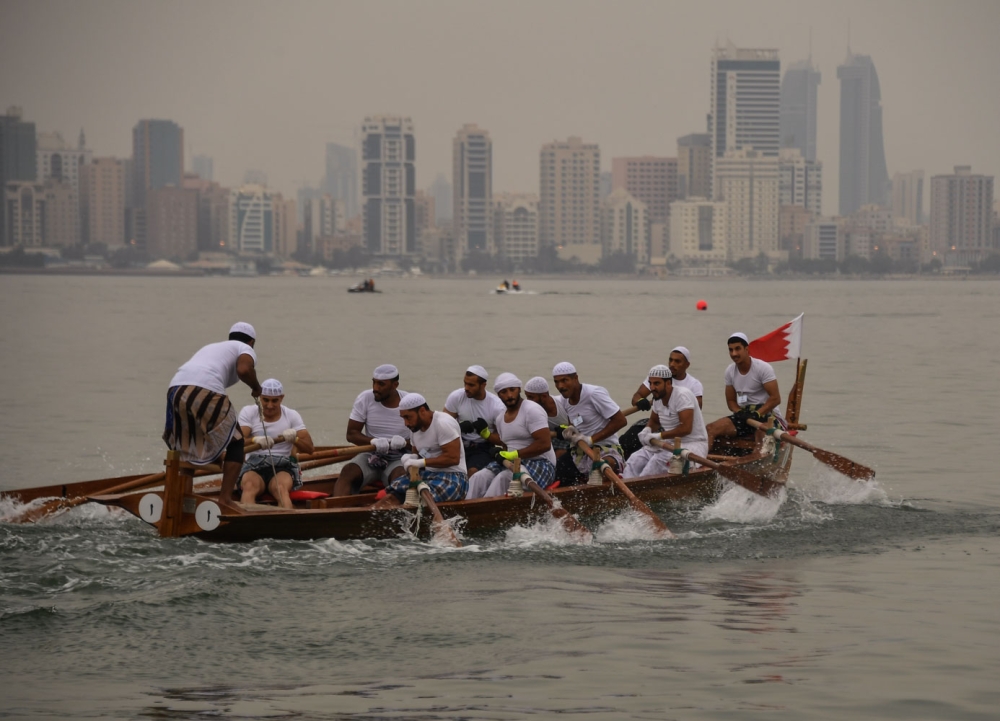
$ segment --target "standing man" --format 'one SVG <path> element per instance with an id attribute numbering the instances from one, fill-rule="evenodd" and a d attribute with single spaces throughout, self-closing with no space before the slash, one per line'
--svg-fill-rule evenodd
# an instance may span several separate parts
<path id="1" fill-rule="evenodd" d="M 570 421 L 570 425 L 564 430 L 563 437 L 571 443 L 570 452 L 558 460 L 557 477 L 564 485 L 585 482 L 594 464 L 589 457 L 579 447 L 578 442 L 582 440 L 599 451 L 601 457 L 617 474 L 625 467 L 621 448 L 618 441 L 617 431 L 626 426 L 626 419 L 605 388 L 580 382 L 575 366 L 568 362 L 560 362 L 553 369 L 554 384 L 561 396 L 558 402 Z"/>
<path id="2" fill-rule="evenodd" d="M 466 370 L 463 387 L 449 394 L 443 411 L 458 420 L 462 433 L 465 456 L 470 474 L 492 463 L 491 446 L 501 444 L 495 433 L 495 418 L 505 411 L 505 406 L 496 395 L 487 391 L 486 386 L 489 375 L 481 365 L 472 365 Z"/>
<path id="3" fill-rule="evenodd" d="M 767 423 L 773 413 L 780 421 L 779 407 L 781 398 L 776 376 L 771 365 L 750 356 L 748 338 L 743 332 L 732 333 L 727 342 L 730 357 L 733 362 L 725 371 L 725 395 L 728 408 L 733 411 L 732 415 L 716 420 L 707 426 L 709 449 L 717 437 L 755 438 L 755 429 L 746 423 L 749 418 Z"/>
<path id="4" fill-rule="evenodd" d="M 680 438 L 682 447 L 704 458 L 708 453 L 708 435 L 699 405 L 692 391 L 684 386 L 674 385 L 670 368 L 662 364 L 653 367 L 649 372 L 647 381 L 654 400 L 652 404 L 653 415 L 649 418 L 647 427 L 638 435 L 643 447 L 629 457 L 622 476 L 626 479 L 642 476 L 661 475 L 668 472 L 669 462 L 673 454 L 670 450 L 650 445 L 650 438 L 657 436 L 663 440 Z"/>
<path id="5" fill-rule="evenodd" d="M 557 459 L 569 450 L 570 444 L 562 436 L 562 431 L 564 427 L 569 425 L 569 420 L 561 406 L 556 402 L 556 398 L 550 395 L 548 384 L 545 378 L 535 376 L 525 383 L 524 390 L 526 399 L 533 401 L 545 410 L 552 439 L 552 446 Z"/>
<path id="6" fill-rule="evenodd" d="M 284 394 L 282 384 L 276 379 L 270 378 L 261 383 L 260 407 L 263 412 L 263 423 L 261 419 L 261 411 L 255 403 L 241 409 L 238 420 L 244 438 L 250 437 L 261 449 L 251 452 L 243 464 L 235 489 L 243 504 L 253 503 L 265 490 L 271 494 L 282 508 L 292 509 L 293 505 L 289 495 L 292 490 L 298 490 L 303 485 L 299 465 L 293 454 L 296 449 L 303 453 L 313 453 L 314 444 L 301 416 L 297 411 L 283 406 Z"/>
<path id="7" fill-rule="evenodd" d="M 167 395 L 165 430 L 162 437 L 168 448 L 180 452 L 182 461 L 198 465 L 210 465 L 224 452 L 222 487 L 219 502 L 223 505 L 232 505 L 232 494 L 244 460 L 244 440 L 237 422 L 237 414 L 225 393 L 227 388 L 241 381 L 249 387 L 253 398 L 258 398 L 262 391 L 255 372 L 256 355 L 253 348 L 256 338 L 255 330 L 249 323 L 239 322 L 232 326 L 227 340 L 205 346 L 180 367 L 170 382 Z"/>
<path id="8" fill-rule="evenodd" d="M 372 388 L 361 392 L 355 400 L 348 422 L 346 436 L 348 442 L 358 445 L 372 445 L 376 447 L 375 453 L 355 457 L 344 466 L 334 487 L 333 496 L 356 494 L 364 487 L 384 485 L 403 474 L 401 458 L 402 451 L 406 448 L 410 433 L 399 413 L 399 402 L 407 393 L 399 390 L 399 371 L 393 364 L 378 365 L 372 375 Z"/>
<path id="9" fill-rule="evenodd" d="M 436 502 L 459 500 L 465 497 L 468 487 L 464 447 L 458 422 L 447 413 L 431 411 L 423 396 L 417 393 L 409 393 L 399 402 L 399 413 L 411 434 L 411 446 L 417 452 L 403 455 L 403 467 L 407 473 L 412 466 L 420 470 L 420 482 L 426 484 Z M 379 501 L 380 506 L 399 506 L 405 499 L 405 494 L 409 485 L 408 476 L 393 479 L 386 487 L 387 495 Z"/>
<path id="10" fill-rule="evenodd" d="M 499 458 L 469 477 L 469 490 L 466 498 L 492 497 L 505 495 L 514 473 L 502 465 L 502 460 L 521 459 L 521 466 L 542 488 L 546 488 L 554 481 L 556 457 L 553 451 L 547 414 L 538 404 L 521 398 L 521 381 L 511 373 L 501 373 L 496 380 L 493 388 L 507 409 L 495 419 L 498 434 L 507 450 L 496 450 Z"/>

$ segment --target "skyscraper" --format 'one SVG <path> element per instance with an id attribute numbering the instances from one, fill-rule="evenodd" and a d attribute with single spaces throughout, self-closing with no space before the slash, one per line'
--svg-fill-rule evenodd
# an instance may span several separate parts
<path id="1" fill-rule="evenodd" d="M 821 81 L 821 73 L 814 68 L 810 59 L 794 63 L 786 70 L 781 84 L 780 107 L 780 140 L 782 148 L 798 148 L 807 161 L 816 161 L 817 108 L 818 87 Z"/>
<path id="2" fill-rule="evenodd" d="M 706 133 L 684 135 L 677 140 L 678 178 L 678 197 L 683 198 L 693 197 L 709 199 L 712 195 L 711 182 L 711 136 Z"/>
<path id="3" fill-rule="evenodd" d="M 0 247 L 14 244 L 14 237 L 11 223 L 6 214 L 6 193 L 7 183 L 13 181 L 25 181 L 34 183 L 37 178 L 36 136 L 34 123 L 23 121 L 21 107 L 10 107 L 5 115 L 0 116 L 0 198 L 4 198 L 4 202 L 0 203 Z M 25 214 L 33 216 L 32 212 Z"/>
<path id="4" fill-rule="evenodd" d="M 800 206 L 808 209 L 815 217 L 822 216 L 822 162 L 805 160 L 798 148 L 782 148 L 779 157 L 780 185 L 780 206 Z"/>
<path id="5" fill-rule="evenodd" d="M 905 219 L 912 225 L 918 225 L 923 222 L 924 170 L 916 170 L 903 173 L 894 173 L 892 180 L 892 208 L 894 217 Z"/>
<path id="6" fill-rule="evenodd" d="M 408 117 L 375 115 L 366 117 L 363 122 L 361 142 L 363 210 L 362 214 L 364 246 L 371 255 L 394 257 L 413 254 L 417 251 L 415 204 L 415 139 L 413 121 Z"/>
<path id="7" fill-rule="evenodd" d="M 719 191 L 719 200 L 725 200 L 727 212 L 727 248 L 728 260 L 735 261 L 745 258 L 753 258 L 763 252 L 776 261 L 782 259 L 779 247 L 779 161 L 777 157 L 765 156 L 751 147 L 727 152 L 725 157 L 715 161 L 715 181 Z"/>
<path id="8" fill-rule="evenodd" d="M 133 154 L 134 202 L 136 207 L 144 208 L 146 201 L 146 191 L 153 189 L 157 189 L 171 185 L 181 188 L 184 172 L 183 129 L 171 120 L 140 120 L 133 129 Z"/>
<path id="9" fill-rule="evenodd" d="M 630 256 L 637 264 L 645 264 L 649 262 L 649 225 L 646 204 L 619 186 L 601 204 L 601 236 L 604 258 L 618 253 Z"/>
<path id="10" fill-rule="evenodd" d="M 483 252 L 491 255 L 495 254 L 493 218 L 492 183 L 492 142 L 488 132 L 473 124 L 466 124 L 457 133 L 453 141 L 453 202 L 455 238 L 463 255 L 473 251 Z"/>
<path id="11" fill-rule="evenodd" d="M 323 191 L 342 203 L 347 219 L 354 218 L 358 213 L 358 194 L 357 149 L 330 142 L 326 146 L 325 175 L 322 185 Z"/>
<path id="12" fill-rule="evenodd" d="M 953 175 L 939 175 L 931 177 L 930 242 L 933 250 L 939 252 L 955 251 L 972 254 L 983 254 L 992 249 L 992 233 L 994 194 L 994 177 L 971 173 L 971 166 L 955 166 Z"/>
<path id="13" fill-rule="evenodd" d="M 112 157 L 99 157 L 80 168 L 81 237 L 85 243 L 102 243 L 111 248 L 118 248 L 124 245 L 125 239 L 124 229 L 125 211 L 125 174 L 123 161 Z"/>
<path id="14" fill-rule="evenodd" d="M 543 145 L 540 157 L 539 247 L 554 246 L 559 249 L 560 256 L 569 259 L 575 256 L 584 263 L 595 264 L 602 258 L 600 211 L 600 152 L 598 144 L 585 144 L 580 137 L 571 137 L 566 141 L 557 141 Z"/>
<path id="15" fill-rule="evenodd" d="M 532 194 L 503 194 L 495 197 L 495 241 L 502 256 L 516 265 L 527 259 L 536 257 L 538 253 L 538 197 Z"/>
<path id="16" fill-rule="evenodd" d="M 613 190 L 623 189 L 634 198 L 645 204 L 649 223 L 667 222 L 670 212 L 670 204 L 679 198 L 678 181 L 678 159 L 669 157 L 639 156 L 641 157 L 612 158 L 612 176 Z"/>
<path id="17" fill-rule="evenodd" d="M 202 179 L 210 182 L 214 180 L 214 161 L 210 156 L 204 155 L 196 155 L 192 158 L 193 172 Z"/>
<path id="18" fill-rule="evenodd" d="M 254 185 L 245 185 L 230 192 L 229 247 L 232 252 L 247 253 L 271 254 L 275 251 L 274 240 L 273 196 L 265 187 Z"/>
<path id="19" fill-rule="evenodd" d="M 777 49 L 742 49 L 729 42 L 726 47 L 714 47 L 711 65 L 711 89 L 709 123 L 713 165 L 729 151 L 752 146 L 758 155 L 777 157 L 780 146 L 780 63 Z M 718 186 L 713 182 L 713 188 L 718 192 Z"/>
<path id="20" fill-rule="evenodd" d="M 839 212 L 841 216 L 851 215 L 864 205 L 870 204 L 887 205 L 888 176 L 883 143 L 882 116 L 879 80 L 870 56 L 849 54 L 843 65 L 839 66 L 837 73 L 841 83 L 840 120 Z"/>
<path id="21" fill-rule="evenodd" d="M 430 187 L 429 192 L 434 197 L 435 213 L 435 222 L 439 225 L 445 222 L 450 222 L 453 218 L 453 204 L 452 187 L 443 173 L 439 173 Z"/>

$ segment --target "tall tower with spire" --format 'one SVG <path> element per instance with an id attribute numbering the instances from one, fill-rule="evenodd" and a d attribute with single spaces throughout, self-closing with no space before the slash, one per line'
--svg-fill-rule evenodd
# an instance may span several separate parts
<path id="1" fill-rule="evenodd" d="M 837 72 L 841 85 L 840 114 L 839 215 L 851 215 L 864 205 L 871 204 L 886 206 L 888 202 L 889 182 L 884 149 L 880 87 L 876 70 L 870 56 L 851 53 L 848 43 L 848 56 Z"/>

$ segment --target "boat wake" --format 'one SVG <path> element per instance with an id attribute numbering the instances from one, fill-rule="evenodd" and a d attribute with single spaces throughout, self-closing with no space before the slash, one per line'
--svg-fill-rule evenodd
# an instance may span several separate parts
<path id="1" fill-rule="evenodd" d="M 758 524 L 770 522 L 777 516 L 787 496 L 787 489 L 781 489 L 776 496 L 767 498 L 752 492 L 738 485 L 727 482 L 722 492 L 715 501 L 698 512 L 698 520 L 705 522 L 721 521 L 745 524 Z"/>

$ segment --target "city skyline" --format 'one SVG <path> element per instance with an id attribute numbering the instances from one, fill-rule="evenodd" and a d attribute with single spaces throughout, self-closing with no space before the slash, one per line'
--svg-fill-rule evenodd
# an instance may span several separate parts
<path id="1" fill-rule="evenodd" d="M 592 7 L 582 16 L 566 20 L 566 3 L 508 4 L 490 21 L 497 26 L 481 38 L 470 32 L 482 12 L 461 3 L 433 3 L 418 9 L 393 3 L 394 19 L 385 29 L 386 54 L 363 73 L 327 75 L 325 68 L 345 66 L 373 36 L 366 29 L 380 6 L 338 5 L 336 23 L 322 23 L 335 13 L 324 4 L 295 3 L 289 13 L 265 4 L 240 19 L 238 29 L 220 22 L 232 10 L 229 2 L 176 6 L 101 2 L 86 7 L 7 1 L 5 29 L 0 29 L 0 59 L 9 70 L 0 93 L 0 106 L 20 105 L 39 130 L 74 138 L 82 126 L 95 156 L 129 156 L 131 127 L 141 118 L 169 118 L 185 129 L 185 152 L 212 156 L 216 181 L 235 187 L 249 168 L 267 171 L 271 187 L 291 197 L 301 185 L 316 185 L 323 179 L 326 143 L 355 146 L 361 117 L 384 112 L 411 116 L 420 133 L 416 186 L 427 189 L 439 172 L 450 176 L 452 137 L 463 124 L 474 123 L 489 130 L 494 143 L 495 192 L 538 192 L 537 155 L 543 144 L 575 134 L 600 146 L 602 171 L 610 168 L 612 157 L 643 155 L 675 156 L 677 137 L 704 131 L 709 95 L 706 70 L 715 44 L 777 48 L 783 71 L 808 56 L 811 26 L 813 64 L 830 79 L 846 54 L 848 19 L 856 18 L 850 41 L 854 52 L 871 55 L 880 73 L 888 174 L 920 167 L 930 176 L 949 171 L 955 164 L 971 164 L 987 175 L 1000 173 L 1000 146 L 991 125 L 1000 112 L 1000 97 L 983 91 L 999 53 L 988 33 L 1000 18 L 996 4 L 970 2 L 959 15 L 937 6 L 920 6 L 920 12 L 901 12 L 906 3 L 844 3 L 836 6 L 775 2 L 753 4 L 711 3 L 698 7 L 640 3 Z M 817 156 L 826 166 L 824 210 L 837 208 L 838 82 L 819 86 Z M 260 81 L 272 89 L 262 105 L 259 93 L 243 94 L 241 51 L 271 32 L 294 40 L 266 53 Z M 190 36 L 203 53 L 162 62 L 158 38 L 140 44 L 128 30 L 146 22 Z M 593 47 L 613 47 L 626 32 L 637 52 L 621 60 L 613 53 L 591 53 Z M 58 43 L 74 55 L 76 68 L 68 75 L 55 54 L 37 53 Z M 206 62 L 232 84 L 220 103 L 217 82 L 198 77 Z M 334 89 L 322 97 L 301 86 L 303 75 Z M 400 76 L 388 72 L 403 54 L 417 74 Z M 391 44 L 405 32 L 424 33 L 420 43 Z M 477 85 L 453 93 L 449 85 L 476 77 Z M 335 34 L 336 43 L 310 41 L 319 30 Z M 515 27 L 519 52 L 511 53 L 506 39 Z M 426 83 L 441 73 L 454 75 L 447 83 Z M 451 61 L 464 52 L 474 59 L 469 64 Z M 105 52 L 113 35 L 121 52 Z M 77 38 L 80 26 L 88 28 L 86 44 Z M 943 106 L 964 108 L 960 118 Z M 665 28 L 667 42 L 651 31 Z M 434 50 L 451 42 L 448 53 Z"/>

